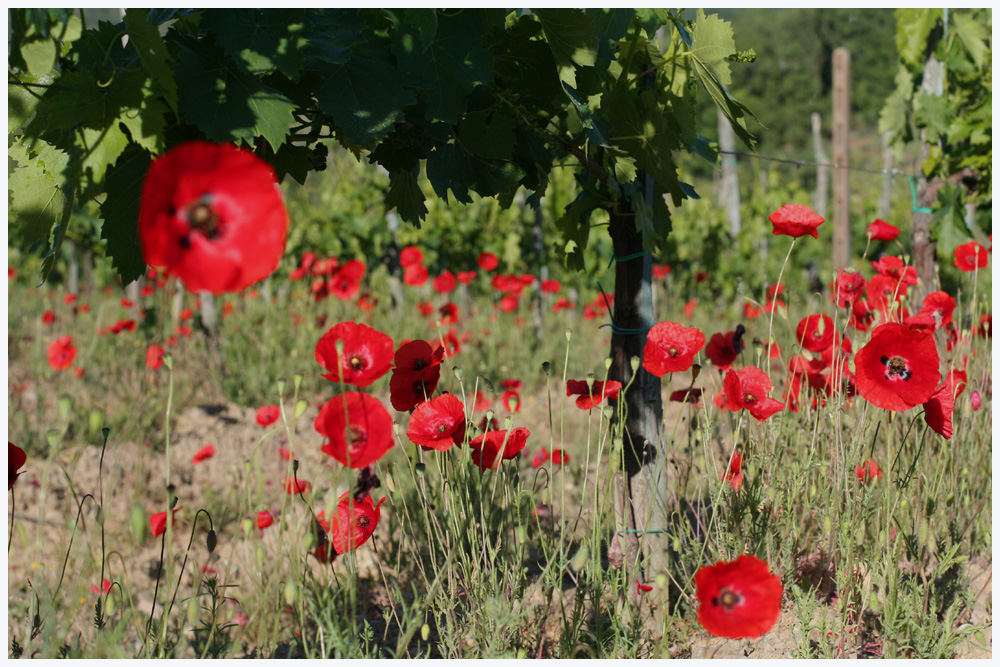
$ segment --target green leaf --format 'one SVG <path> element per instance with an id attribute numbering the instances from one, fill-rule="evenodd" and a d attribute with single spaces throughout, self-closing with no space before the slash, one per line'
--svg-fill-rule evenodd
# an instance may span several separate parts
<path id="1" fill-rule="evenodd" d="M 896 37 L 897 50 L 902 61 L 912 67 L 923 67 L 927 45 L 928 36 L 942 15 L 942 10 L 938 8 L 897 8 L 896 13 L 897 32 Z"/>
<path id="2" fill-rule="evenodd" d="M 275 150 L 281 145 L 293 120 L 292 112 L 295 106 L 286 96 L 260 82 L 231 63 L 216 44 L 186 40 L 179 48 L 177 76 L 186 83 L 180 90 L 179 110 L 188 121 L 194 124 L 211 140 L 219 142 L 244 140 L 251 141 L 257 135 L 262 136 Z"/>
<path id="3" fill-rule="evenodd" d="M 404 117 L 402 108 L 415 102 L 413 94 L 403 87 L 401 78 L 386 52 L 373 49 L 367 52 L 354 54 L 345 65 L 326 65 L 321 69 L 326 82 L 316 91 L 316 98 L 322 110 L 331 116 L 346 138 L 370 150 L 392 130 L 393 125 Z"/>
<path id="4" fill-rule="evenodd" d="M 539 19 L 551 50 L 562 81 L 576 87 L 575 67 L 591 67 L 596 64 L 599 41 L 593 17 L 581 11 L 572 9 L 537 9 L 533 12 Z"/>
<path id="5" fill-rule="evenodd" d="M 84 148 L 83 160 L 80 167 L 80 173 L 87 176 L 91 184 L 98 184 L 104 181 L 106 169 L 116 161 L 129 143 L 129 139 L 116 123 L 102 131 L 83 127 L 81 131 Z"/>
<path id="6" fill-rule="evenodd" d="M 38 141 L 31 145 L 25 140 L 17 140 L 8 148 L 8 198 L 10 222 L 15 226 L 26 247 L 48 242 L 53 227 L 59 220 L 65 207 L 67 186 L 64 175 L 69 159 L 67 154 L 44 142 Z"/>
<path id="7" fill-rule="evenodd" d="M 177 86 L 171 66 L 171 59 L 165 43 L 158 30 L 147 18 L 148 11 L 136 9 L 126 9 L 124 21 L 129 37 L 129 44 L 138 54 L 143 66 L 148 72 L 155 91 L 164 98 L 171 111 L 177 112 L 178 97 Z"/>
<path id="8" fill-rule="evenodd" d="M 427 176 L 437 196 L 447 203 L 449 189 L 457 201 L 464 204 L 473 202 L 468 190 L 473 187 L 473 180 L 474 168 L 462 150 L 452 142 L 434 150 L 427 158 L 426 167 Z"/>
<path id="9" fill-rule="evenodd" d="M 474 154 L 487 159 L 504 159 L 510 157 L 513 148 L 514 138 L 515 120 L 510 116 L 491 109 L 487 109 L 479 111 L 466 113 L 458 125 L 458 137 L 464 148 Z"/>
<path id="10" fill-rule="evenodd" d="M 949 15 L 954 25 L 955 32 L 968 53 L 974 64 L 978 68 L 983 67 L 990 49 L 986 42 L 990 36 L 985 25 L 973 13 L 955 9 L 950 11 Z"/>
<path id="11" fill-rule="evenodd" d="M 717 77 L 713 69 L 701 62 L 696 56 L 692 56 L 691 60 L 698 78 L 714 101 L 716 105 L 723 113 L 730 123 L 737 137 L 748 147 L 752 149 L 756 146 L 756 140 L 746 128 L 743 118 L 747 114 L 756 119 L 758 118 L 751 110 L 731 96 Z"/>
<path id="12" fill-rule="evenodd" d="M 926 128 L 927 132 L 926 139 L 930 142 L 936 142 L 940 136 L 946 133 L 951 122 L 956 114 L 949 103 L 948 99 L 943 96 L 933 95 L 921 90 L 914 97 L 914 120 L 918 126 Z"/>
<path id="13" fill-rule="evenodd" d="M 605 203 L 593 191 L 583 188 L 572 202 L 565 207 L 563 215 L 558 218 L 555 223 L 564 241 L 555 248 L 563 257 L 564 265 L 570 269 L 581 271 L 585 269 L 584 254 L 589 238 L 591 214 Z"/>
<path id="14" fill-rule="evenodd" d="M 131 142 L 117 160 L 106 172 L 105 183 L 107 195 L 100 207 L 101 215 L 104 221 L 101 230 L 101 238 L 107 241 L 106 251 L 123 283 L 127 284 L 141 276 L 146 266 L 142 255 L 138 232 L 138 217 L 142 184 L 151 162 L 150 154 L 137 144 Z"/>
<path id="15" fill-rule="evenodd" d="M 161 154 L 164 149 L 164 141 L 163 134 L 166 123 L 167 106 L 158 98 L 148 95 L 143 101 L 141 110 L 128 110 L 121 116 L 120 121 L 129 132 L 130 138 L 152 154 Z"/>
<path id="16" fill-rule="evenodd" d="M 279 71 L 290 79 L 297 78 L 302 69 L 304 56 L 309 43 L 305 33 L 307 18 L 305 9 L 212 9 L 205 12 L 200 26 L 213 34 L 228 56 L 244 63 L 248 71 L 255 73 Z"/>
<path id="17" fill-rule="evenodd" d="M 728 85 L 732 82 L 728 59 L 736 50 L 731 23 L 721 19 L 715 14 L 705 15 L 704 10 L 698 8 L 697 19 L 693 30 L 691 52 L 706 66 L 713 69 L 719 82 L 723 85 Z"/>
<path id="18" fill-rule="evenodd" d="M 404 219 L 419 227 L 427 212 L 424 195 L 420 188 L 414 171 L 399 171 L 390 173 L 390 186 L 386 198 L 386 209 L 395 208 Z"/>

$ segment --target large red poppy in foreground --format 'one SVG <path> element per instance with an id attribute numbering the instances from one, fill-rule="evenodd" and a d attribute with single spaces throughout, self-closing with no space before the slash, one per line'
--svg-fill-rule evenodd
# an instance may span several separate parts
<path id="1" fill-rule="evenodd" d="M 700 351 L 705 343 L 705 335 L 696 327 L 685 327 L 677 323 L 667 321 L 655 324 L 647 334 L 647 340 L 643 352 L 643 367 L 650 373 L 659 378 L 668 373 L 687 371 L 692 365 L 694 356 Z"/>
<path id="2" fill-rule="evenodd" d="M 428 401 L 420 403 L 412 413 L 407 431 L 407 437 L 414 443 L 428 449 L 446 450 L 463 442 L 466 426 L 466 421 L 463 403 L 453 394 L 443 394 Z"/>
<path id="3" fill-rule="evenodd" d="M 818 239 L 818 227 L 826 221 L 808 206 L 797 204 L 789 204 L 782 206 L 769 216 L 769 220 L 773 223 L 773 235 L 788 235 L 796 238 L 805 235 L 810 235 Z"/>
<path id="4" fill-rule="evenodd" d="M 871 340 L 856 353 L 855 360 L 855 382 L 858 393 L 874 405 L 887 410 L 902 411 L 924 403 L 930 399 L 940 379 L 939 358 L 934 339 L 929 333 L 896 323 L 887 323 L 878 327 L 873 331 Z"/>
<path id="5" fill-rule="evenodd" d="M 385 497 L 374 504 L 370 496 L 366 496 L 359 502 L 350 493 L 346 493 L 339 498 L 334 516 L 327 522 L 323 511 L 315 519 L 326 535 L 320 537 L 320 543 L 314 550 L 314 556 L 322 562 L 330 562 L 334 557 L 330 550 L 330 546 L 335 554 L 341 554 L 356 549 L 367 541 L 374 532 L 380 519 L 380 509 Z"/>
<path id="6" fill-rule="evenodd" d="M 700 568 L 695 575 L 696 593 L 699 602 L 698 621 L 712 635 L 736 639 L 760 637 L 771 629 L 779 618 L 783 589 L 780 579 L 770 571 L 766 562 L 754 556 L 745 554 L 730 562 L 719 562 L 714 565 Z"/>
<path id="7" fill-rule="evenodd" d="M 206 290 L 216 294 L 240 290 L 268 276 L 277 268 L 285 247 L 288 217 L 273 169 L 251 152 L 232 145 L 193 141 L 177 146 L 155 160 L 147 172 L 141 195 L 138 228 L 143 255 L 148 265 L 165 267 L 168 273 L 178 276 L 190 292 Z"/>

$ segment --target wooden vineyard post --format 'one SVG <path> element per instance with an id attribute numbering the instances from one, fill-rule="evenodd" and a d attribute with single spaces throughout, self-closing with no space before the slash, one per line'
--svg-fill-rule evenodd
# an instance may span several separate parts
<path id="1" fill-rule="evenodd" d="M 721 202 L 726 211 L 726 216 L 732 237 L 737 237 L 741 228 L 739 183 L 738 176 L 737 160 L 732 153 L 735 147 L 735 139 L 733 129 L 723 112 L 720 109 L 717 113 L 718 121 L 719 144 L 722 166 L 721 195 Z"/>
<path id="2" fill-rule="evenodd" d="M 850 90 L 850 53 L 845 47 L 838 47 L 833 54 L 833 161 L 836 166 L 833 171 L 833 261 L 834 269 L 846 267 L 850 265 L 850 241 L 849 172 L 847 168 L 849 157 Z"/>
<path id="3" fill-rule="evenodd" d="M 911 228 L 911 244 L 913 255 L 912 264 L 916 270 L 918 279 L 913 296 L 913 307 L 919 309 L 926 295 L 935 289 L 937 283 L 935 269 L 936 244 L 930 235 L 930 223 L 934 217 L 930 207 L 935 202 L 941 182 L 930 183 L 922 176 L 916 189 L 914 212 Z M 922 90 L 928 94 L 938 96 L 943 95 L 944 73 L 944 65 L 932 55 L 926 60 L 922 86 Z M 920 135 L 920 161 L 925 160 L 929 153 L 929 145 L 926 139 L 926 131 L 922 129 Z"/>
<path id="4" fill-rule="evenodd" d="M 825 216 L 827 208 L 829 183 L 829 168 L 827 164 L 828 158 L 823 147 L 821 128 L 821 115 L 817 112 L 813 112 L 811 118 L 814 153 L 814 159 L 817 164 L 817 182 L 813 200 L 813 208 L 820 216 Z"/>

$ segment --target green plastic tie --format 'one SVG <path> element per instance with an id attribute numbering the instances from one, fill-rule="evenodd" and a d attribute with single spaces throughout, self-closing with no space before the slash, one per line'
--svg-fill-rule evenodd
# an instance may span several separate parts
<path id="1" fill-rule="evenodd" d="M 643 257 L 649 252 L 645 250 L 640 251 L 623 256 L 614 256 L 610 262 L 609 261 L 609 268 L 612 264 L 624 262 Z"/>
<path id="2" fill-rule="evenodd" d="M 914 180 L 912 176 L 908 176 L 908 180 L 911 192 L 913 203 L 913 211 L 932 215 L 934 213 L 931 209 L 924 207 L 919 207 L 918 205 L 916 190 Z"/>

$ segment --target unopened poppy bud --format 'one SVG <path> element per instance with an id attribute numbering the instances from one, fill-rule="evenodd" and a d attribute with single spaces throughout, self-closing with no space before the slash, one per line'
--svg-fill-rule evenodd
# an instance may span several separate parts
<path id="1" fill-rule="evenodd" d="M 573 571 L 578 572 L 585 566 L 589 556 L 589 551 L 587 545 L 582 545 L 570 561 L 570 566 Z"/>
<path id="2" fill-rule="evenodd" d="M 493 422 L 494 417 L 495 413 L 492 409 L 488 409 L 486 412 L 486 420 L 488 424 Z"/>
<path id="3" fill-rule="evenodd" d="M 930 530 L 929 529 L 929 524 L 925 516 L 919 522 L 917 535 L 919 544 L 923 545 L 927 545 L 929 541 Z"/>
<path id="4" fill-rule="evenodd" d="M 199 620 L 200 612 L 200 606 L 196 596 L 192 596 L 189 600 L 186 610 L 186 618 L 189 626 L 195 626 Z"/>
<path id="5" fill-rule="evenodd" d="M 973 411 L 977 411 L 980 409 L 982 401 L 981 400 L 981 396 L 979 392 L 975 390 L 973 390 L 970 395 L 970 400 L 971 406 Z"/>
<path id="6" fill-rule="evenodd" d="M 604 418 L 609 421 L 613 418 L 614 411 L 610 406 L 605 406 L 602 411 Z"/>
<path id="7" fill-rule="evenodd" d="M 129 522 L 130 530 L 137 542 L 141 542 L 145 539 L 148 522 L 145 511 L 141 505 L 137 503 L 133 503 L 130 509 Z"/>
<path id="8" fill-rule="evenodd" d="M 605 370 L 609 370 L 613 362 L 613 361 L 610 357 L 606 357 L 604 360 Z"/>
<path id="9" fill-rule="evenodd" d="M 461 368 L 457 367 L 453 367 L 452 369 L 453 373 L 458 381 L 461 382 L 463 377 L 463 371 Z"/>
<path id="10" fill-rule="evenodd" d="M 284 600 L 287 605 L 293 606 L 297 599 L 297 588 L 294 580 L 290 580 L 286 581 L 283 592 Z"/>
<path id="11" fill-rule="evenodd" d="M 550 374 L 551 370 L 551 363 L 550 361 L 546 361 L 542 363 L 542 370 L 546 375 Z"/>
<path id="12" fill-rule="evenodd" d="M 297 393 L 301 385 L 304 376 L 300 373 L 295 373 L 293 376 L 293 388 Z"/>
<path id="13" fill-rule="evenodd" d="M 71 415 L 72 407 L 72 400 L 68 397 L 62 396 L 57 399 L 57 410 L 60 416 L 64 420 L 68 420 Z"/>
<path id="14" fill-rule="evenodd" d="M 526 649 L 522 648 L 519 648 L 517 654 L 517 659 L 520 660 L 525 660 L 527 657 L 527 653 Z"/>
<path id="15" fill-rule="evenodd" d="M 116 607 L 115 596 L 109 594 L 104 601 L 104 612 L 109 615 L 114 613 Z"/>
<path id="16" fill-rule="evenodd" d="M 701 369 L 701 364 L 693 363 L 691 369 L 692 378 L 691 382 L 692 386 L 697 379 L 700 373 Z"/>
<path id="17" fill-rule="evenodd" d="M 217 545 L 217 535 L 213 528 L 208 531 L 206 539 L 206 543 L 207 549 L 209 553 L 213 553 Z"/>
<path id="18" fill-rule="evenodd" d="M 299 417 L 305 412 L 308 407 L 308 403 L 305 399 L 301 399 L 297 401 L 294 412 L 295 419 Z"/>
<path id="19" fill-rule="evenodd" d="M 512 427 L 512 420 L 510 416 L 508 416 L 510 415 L 506 416 L 504 422 L 504 426 L 505 430 L 510 430 Z"/>
<path id="20" fill-rule="evenodd" d="M 47 440 L 49 445 L 52 450 L 56 449 L 62 439 L 62 433 L 56 431 L 52 431 L 47 434 Z"/>
<path id="21" fill-rule="evenodd" d="M 428 624 L 424 623 L 421 627 L 421 637 L 423 641 L 427 641 L 429 637 L 430 633 L 430 628 Z"/>
<path id="22" fill-rule="evenodd" d="M 285 392 L 286 382 L 285 378 L 279 378 L 276 383 L 279 396 L 283 396 Z"/>
<path id="23" fill-rule="evenodd" d="M 172 355 L 169 353 L 165 353 L 162 358 L 163 364 L 168 370 L 172 370 L 173 361 L 172 360 Z"/>
<path id="24" fill-rule="evenodd" d="M 633 372 L 633 373 L 637 371 L 640 365 L 641 361 L 638 356 L 634 356 L 630 358 L 630 366 Z"/>
<path id="25" fill-rule="evenodd" d="M 91 410 L 88 417 L 89 432 L 94 433 L 99 429 L 100 429 L 103 422 L 103 416 L 101 412 L 97 410 Z M 110 430 L 106 427 L 100 430 L 105 442 L 107 441 Z"/>
<path id="26" fill-rule="evenodd" d="M 595 377 L 593 373 L 588 373 L 585 379 L 587 385 L 588 391 L 593 392 L 593 385 L 595 381 Z"/>
<path id="27" fill-rule="evenodd" d="M 570 329 L 566 329 L 565 331 L 565 335 L 567 342 L 570 342 L 572 335 L 572 330 Z"/>

